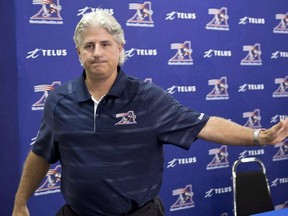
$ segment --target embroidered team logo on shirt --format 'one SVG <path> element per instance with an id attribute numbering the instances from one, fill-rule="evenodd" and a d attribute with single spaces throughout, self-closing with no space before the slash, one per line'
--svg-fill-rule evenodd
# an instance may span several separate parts
<path id="1" fill-rule="evenodd" d="M 137 124 L 136 120 L 135 122 L 136 116 L 134 113 L 134 111 L 129 111 L 126 113 L 120 113 L 116 114 L 116 118 L 120 118 L 122 119 L 115 124 L 116 125 L 122 125 Z"/>

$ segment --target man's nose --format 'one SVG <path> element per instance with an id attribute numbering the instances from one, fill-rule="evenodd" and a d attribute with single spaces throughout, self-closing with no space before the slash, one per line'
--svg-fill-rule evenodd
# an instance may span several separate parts
<path id="1" fill-rule="evenodd" d="M 98 57 L 102 55 L 102 50 L 100 45 L 95 45 L 94 51 L 93 54 L 94 57 Z"/>

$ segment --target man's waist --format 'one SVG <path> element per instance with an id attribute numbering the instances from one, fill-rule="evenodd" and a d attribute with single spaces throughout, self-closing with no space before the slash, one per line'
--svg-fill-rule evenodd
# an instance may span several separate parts
<path id="1" fill-rule="evenodd" d="M 164 215 L 164 208 L 159 197 L 157 196 L 151 200 L 147 202 L 143 205 L 141 207 L 135 208 L 131 210 L 126 213 L 119 215 L 122 216 L 157 216 Z"/>
<path id="2" fill-rule="evenodd" d="M 121 214 L 118 216 L 155 216 L 164 215 L 164 208 L 158 196 L 147 202 L 143 205 L 139 207 L 135 207 L 130 210 L 127 212 Z M 64 205 L 58 213 L 57 216 L 80 216 L 67 204 L 65 205 Z"/>

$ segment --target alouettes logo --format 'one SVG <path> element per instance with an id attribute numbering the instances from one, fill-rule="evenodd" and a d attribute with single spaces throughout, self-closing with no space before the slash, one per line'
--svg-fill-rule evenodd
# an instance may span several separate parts
<path id="1" fill-rule="evenodd" d="M 227 89 L 228 89 L 227 78 L 228 77 L 222 77 L 219 79 L 212 79 L 208 80 L 208 85 L 210 85 L 214 86 L 212 90 L 209 94 L 206 95 L 206 100 L 225 100 L 229 99 L 229 95 Z"/>
<path id="2" fill-rule="evenodd" d="M 279 84 L 279 87 L 273 92 L 272 97 L 278 98 L 283 97 L 288 97 L 288 76 L 284 77 L 286 78 L 277 78 L 274 80 L 275 84 Z"/>
<path id="3" fill-rule="evenodd" d="M 136 117 L 136 114 L 135 116 L 134 111 L 129 111 L 125 113 L 120 113 L 116 114 L 116 118 L 120 118 L 122 119 L 115 124 L 116 125 L 126 125 L 137 124 L 136 119 L 135 121 Z"/>
<path id="4" fill-rule="evenodd" d="M 62 7 L 59 2 L 59 0 L 33 0 L 33 5 L 39 5 L 41 6 L 38 12 L 30 18 L 29 23 L 34 24 L 63 24 L 63 20 L 60 13 Z"/>
<path id="5" fill-rule="evenodd" d="M 288 138 L 287 138 L 281 142 L 276 144 L 275 147 L 275 148 L 279 148 L 278 149 L 277 153 L 273 156 L 273 161 L 275 161 L 288 160 Z"/>
<path id="6" fill-rule="evenodd" d="M 228 146 L 224 145 L 219 148 L 210 149 L 209 151 L 209 155 L 214 155 L 214 157 L 211 162 L 207 165 L 206 169 L 209 170 L 223 168 L 229 167 L 228 155 L 229 155 L 227 151 L 227 147 Z"/>
<path id="7" fill-rule="evenodd" d="M 261 120 L 260 109 L 256 109 L 253 111 L 251 111 L 243 113 L 243 118 L 247 118 L 247 120 L 245 124 L 244 125 L 244 126 L 252 128 L 259 128 L 263 127 L 261 125 Z"/>
<path id="8" fill-rule="evenodd" d="M 34 92 L 43 92 L 43 94 L 40 98 L 40 99 L 35 102 L 32 106 L 32 109 L 33 111 L 38 110 L 44 110 L 44 108 L 45 102 L 50 92 L 56 88 L 57 86 L 61 85 L 61 82 L 59 81 L 54 81 L 51 85 L 47 84 L 38 85 L 34 86 Z"/>
<path id="9" fill-rule="evenodd" d="M 214 16 L 210 22 L 206 25 L 206 29 L 209 30 L 214 30 L 229 31 L 228 18 L 229 20 L 228 12 L 226 11 L 228 11 L 226 7 L 223 7 L 219 9 L 212 8 L 208 9 L 208 14 L 213 15 L 215 15 Z"/>
<path id="10" fill-rule="evenodd" d="M 136 10 L 135 14 L 128 20 L 127 19 L 126 25 L 129 26 L 148 27 L 154 27 L 154 23 L 152 19 L 153 12 L 152 9 L 152 3 L 147 1 L 146 0 L 143 4 L 139 3 L 130 3 L 129 5 L 129 9 L 132 10 Z"/>
<path id="11" fill-rule="evenodd" d="M 274 34 L 275 33 L 288 34 L 288 13 L 284 14 L 276 14 L 275 17 L 277 20 L 280 20 L 279 24 L 273 29 Z"/>
<path id="12" fill-rule="evenodd" d="M 243 66 L 260 66 L 262 65 L 262 61 L 261 56 L 262 55 L 261 46 L 259 43 L 257 43 L 253 45 L 247 45 L 243 46 L 243 51 L 245 51 L 249 53 L 241 60 L 240 64 Z"/>
<path id="13" fill-rule="evenodd" d="M 34 195 L 36 196 L 43 195 L 60 192 L 61 173 L 62 171 L 61 165 L 57 165 L 54 169 L 49 169 L 46 175 L 46 179 L 42 185 L 36 190 L 35 191 Z"/>
<path id="14" fill-rule="evenodd" d="M 168 64 L 169 65 L 193 65 L 192 53 L 193 51 L 191 47 L 191 41 L 186 41 L 183 43 L 172 43 L 169 47 L 173 50 L 175 50 L 175 55 L 171 58 L 169 59 Z"/>
<path id="15" fill-rule="evenodd" d="M 190 184 L 191 185 L 186 185 L 185 188 L 179 188 L 172 191 L 172 195 L 174 196 L 178 196 L 176 202 L 170 207 L 170 211 L 182 210 L 183 209 L 191 208 L 195 206 L 195 204 L 193 200 L 193 196 L 194 194 L 192 190 L 192 185 Z"/>

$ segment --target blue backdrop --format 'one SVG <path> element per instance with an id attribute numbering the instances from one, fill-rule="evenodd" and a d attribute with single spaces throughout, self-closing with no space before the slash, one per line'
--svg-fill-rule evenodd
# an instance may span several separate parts
<path id="1" fill-rule="evenodd" d="M 16 2 L 16 30 L 19 125 L 19 172 L 37 133 L 40 123 L 46 98 L 53 89 L 70 79 L 78 77 L 82 71 L 72 38 L 75 26 L 85 13 L 100 9 L 110 11 L 118 20 L 124 29 L 127 41 L 125 48 L 128 59 L 123 67 L 125 72 L 150 82 L 158 84 L 182 103 L 207 114 L 221 116 L 250 128 L 267 128 L 287 117 L 288 93 L 288 1 L 278 0 L 266 3 L 260 0 L 249 1 L 209 0 L 189 0 L 135 1 L 101 0 L 70 1 L 58 0 L 48 1 L 38 0 Z M 224 216 L 233 215 L 231 168 L 233 162 L 239 158 L 256 156 L 264 162 L 267 169 L 274 205 L 277 209 L 287 207 L 288 197 L 288 139 L 272 147 L 261 148 L 257 147 L 233 147 L 197 140 L 188 151 L 165 145 L 164 179 L 161 194 L 166 210 L 166 215 L 203 215 Z M 61 165 L 53 164 L 47 175 L 29 202 L 31 215 L 43 216 L 54 215 L 55 211 L 64 203 L 59 189 L 61 180 Z"/>

